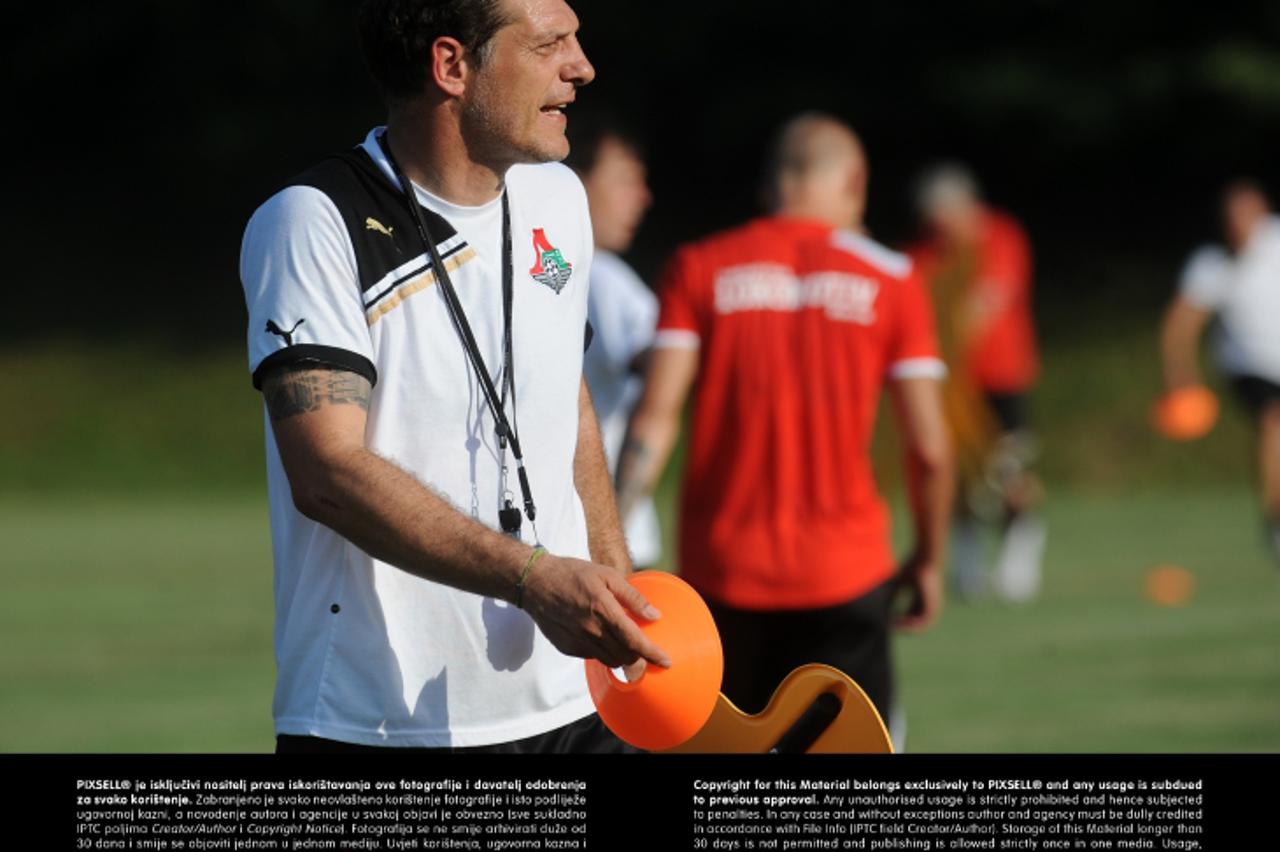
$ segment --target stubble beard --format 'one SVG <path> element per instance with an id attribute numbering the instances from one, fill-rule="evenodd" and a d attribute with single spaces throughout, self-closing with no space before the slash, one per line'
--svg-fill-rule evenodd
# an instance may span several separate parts
<path id="1" fill-rule="evenodd" d="M 462 129 L 476 158 L 501 174 L 514 164 L 534 164 L 561 161 L 567 154 L 567 145 L 556 146 L 558 150 L 550 150 L 536 139 L 522 139 L 517 131 L 518 123 L 504 106 L 500 92 L 492 91 L 486 86 L 475 97 L 464 104 L 462 112 Z"/>

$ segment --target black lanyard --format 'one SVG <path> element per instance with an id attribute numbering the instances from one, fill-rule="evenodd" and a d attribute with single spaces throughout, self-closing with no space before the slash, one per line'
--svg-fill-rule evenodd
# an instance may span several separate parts
<path id="1" fill-rule="evenodd" d="M 448 310 L 493 415 L 500 447 L 504 455 L 509 441 L 515 459 L 525 514 L 533 525 L 536 517 L 536 509 L 524 464 L 517 428 L 513 428 L 505 413 L 506 395 L 510 391 L 514 419 L 516 411 L 512 334 L 513 318 L 513 279 L 512 240 L 508 197 L 505 187 L 501 197 L 503 220 L 502 276 L 504 333 L 503 338 L 504 358 L 502 394 L 500 398 L 489 373 L 434 239 L 430 233 L 411 184 L 399 166 L 391 151 L 385 133 L 378 136 L 378 143 L 386 156 L 399 183 L 421 239 L 424 245 Z M 499 520 L 504 533 L 518 537 L 521 524 L 520 512 L 505 498 L 505 504 L 499 511 Z"/>

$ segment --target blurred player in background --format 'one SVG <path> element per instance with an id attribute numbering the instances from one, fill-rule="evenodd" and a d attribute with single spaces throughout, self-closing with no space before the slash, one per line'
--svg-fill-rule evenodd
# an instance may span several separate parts
<path id="1" fill-rule="evenodd" d="M 988 585 L 982 523 L 997 523 L 1004 530 L 994 572 L 994 589 L 1004 600 L 1023 601 L 1033 598 L 1039 590 L 1046 530 L 1038 509 L 1043 490 L 1030 468 L 1037 451 L 1027 418 L 1027 395 L 1038 374 L 1038 359 L 1031 305 L 1031 251 L 1023 230 L 1013 218 L 982 203 L 975 178 L 962 167 L 946 164 L 927 173 L 919 182 L 917 202 L 927 231 L 926 239 L 910 250 L 919 272 L 929 286 L 938 317 L 940 343 L 951 373 L 944 389 L 944 405 L 956 452 L 961 487 L 951 545 L 954 584 L 958 595 L 972 599 L 986 595 Z"/>
<path id="2" fill-rule="evenodd" d="M 1200 337 L 1211 317 L 1220 319 L 1219 363 L 1252 416 L 1256 426 L 1260 491 L 1270 548 L 1280 563 L 1280 221 L 1260 187 L 1252 181 L 1237 181 L 1227 187 L 1221 200 L 1226 245 L 1205 245 L 1194 252 L 1184 267 L 1178 292 L 1165 312 L 1161 337 L 1161 352 L 1167 392 L 1200 384 L 1197 356 Z"/>
<path id="3" fill-rule="evenodd" d="M 654 485 L 678 436 L 684 403 L 697 379 L 680 507 L 679 562 L 681 574 L 708 599 L 727 654 L 723 692 L 744 711 L 760 711 L 785 675 L 802 663 L 821 662 L 845 671 L 859 683 L 887 719 L 893 691 L 888 636 L 896 590 L 909 599 L 896 624 L 920 630 L 936 619 L 942 603 L 941 567 L 952 489 L 951 462 L 938 389 L 946 368 L 938 357 L 928 296 L 907 259 L 859 234 L 866 200 L 867 165 L 860 141 L 847 126 L 828 116 L 806 114 L 790 121 L 780 136 L 770 176 L 772 214 L 677 250 L 660 287 L 661 313 L 645 390 L 631 424 L 619 475 L 619 501 L 624 508 Z M 916 547 L 896 570 L 890 546 L 888 513 L 873 481 L 870 447 L 878 399 L 887 387 L 898 418 L 907 452 Z"/>
<path id="4" fill-rule="evenodd" d="M 596 251 L 591 270 L 588 317 L 595 334 L 584 359 L 584 372 L 599 422 L 610 470 L 616 474 L 617 460 L 626 432 L 628 420 L 640 396 L 643 372 L 650 350 L 658 312 L 657 297 L 619 254 L 627 252 L 643 217 L 652 202 L 642 150 L 638 140 L 617 121 L 597 114 L 576 117 L 568 133 L 571 146 L 567 164 L 577 172 L 587 191 Z M 653 500 L 647 496 L 639 500 L 625 520 L 627 545 L 637 568 L 655 565 L 661 556 L 661 535 Z"/>

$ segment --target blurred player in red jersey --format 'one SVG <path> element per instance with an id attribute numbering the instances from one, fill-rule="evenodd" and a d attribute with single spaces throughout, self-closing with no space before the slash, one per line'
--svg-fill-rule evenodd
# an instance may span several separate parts
<path id="1" fill-rule="evenodd" d="M 952 497 L 951 459 L 938 388 L 946 369 L 938 356 L 928 295 L 906 259 L 859 233 L 866 199 L 867 167 L 861 144 L 850 128 L 828 116 L 807 114 L 790 121 L 780 136 L 770 177 L 773 214 L 678 249 L 660 285 L 660 317 L 645 389 L 630 426 L 617 484 L 623 510 L 656 482 L 678 435 L 683 404 L 696 381 L 679 519 L 680 574 L 709 600 L 726 652 L 724 691 L 744 711 L 760 711 L 783 677 L 799 664 L 819 662 L 835 666 L 856 679 L 888 719 L 892 688 L 889 636 L 895 590 L 909 598 L 896 623 L 907 629 L 923 629 L 937 617 L 942 603 L 941 562 Z M 906 444 L 916 546 L 898 567 L 890 550 L 888 513 L 873 481 L 870 447 L 878 399 L 888 388 Z"/>
<path id="2" fill-rule="evenodd" d="M 1027 395 L 1038 375 L 1038 358 L 1031 306 L 1031 251 L 1023 230 L 1013 218 L 982 203 L 974 177 L 962 167 L 947 164 L 928 173 L 920 182 L 918 203 L 929 237 L 909 251 L 928 285 L 939 317 L 939 338 L 951 374 L 944 392 L 944 406 L 954 442 L 961 487 L 951 549 L 956 592 L 969 599 L 983 596 L 988 588 L 980 522 L 997 523 L 1004 530 L 993 577 L 996 594 L 1009 601 L 1027 601 L 1038 593 L 1046 531 L 1038 509 L 1043 490 L 1030 468 L 1038 451 L 1027 421 Z"/>

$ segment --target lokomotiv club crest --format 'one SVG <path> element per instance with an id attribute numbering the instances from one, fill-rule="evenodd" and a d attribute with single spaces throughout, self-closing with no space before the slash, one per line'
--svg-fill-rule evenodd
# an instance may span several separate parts
<path id="1" fill-rule="evenodd" d="M 529 274 L 538 282 L 548 287 L 558 295 L 572 276 L 572 264 L 565 259 L 559 249 L 551 244 L 542 228 L 534 228 L 533 233 L 533 244 L 536 261 Z"/>

